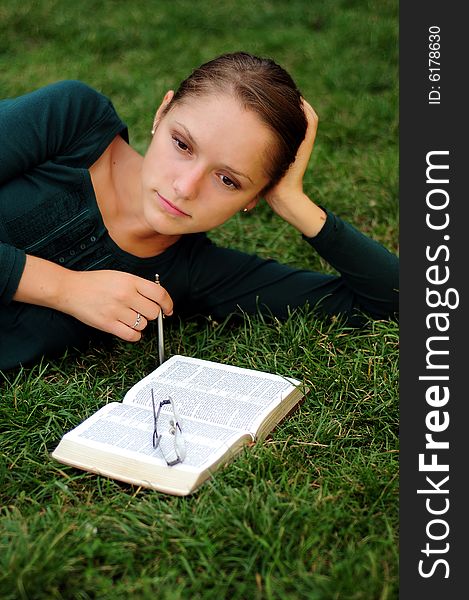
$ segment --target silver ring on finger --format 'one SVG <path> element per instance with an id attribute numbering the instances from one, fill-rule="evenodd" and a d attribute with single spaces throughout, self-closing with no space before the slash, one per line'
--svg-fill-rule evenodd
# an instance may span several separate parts
<path id="1" fill-rule="evenodd" d="M 141 315 L 138 311 L 137 313 L 137 316 L 135 322 L 132 327 L 133 329 L 137 329 L 140 324 L 141 320 Z"/>

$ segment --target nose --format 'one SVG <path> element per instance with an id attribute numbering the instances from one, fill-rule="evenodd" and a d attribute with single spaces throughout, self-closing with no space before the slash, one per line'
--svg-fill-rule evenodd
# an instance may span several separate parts
<path id="1" fill-rule="evenodd" d="M 184 165 L 176 175 L 173 181 L 173 188 L 177 197 L 182 199 L 191 200 L 195 199 L 197 197 L 202 181 L 203 173 L 201 167 L 194 163 Z"/>

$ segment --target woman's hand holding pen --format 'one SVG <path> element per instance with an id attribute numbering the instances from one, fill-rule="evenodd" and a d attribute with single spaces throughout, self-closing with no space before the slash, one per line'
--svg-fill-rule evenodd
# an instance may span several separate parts
<path id="1" fill-rule="evenodd" d="M 125 272 L 107 270 L 97 271 L 74 271 L 64 268 L 49 261 L 32 256 L 27 256 L 26 266 L 14 300 L 49 307 L 70 315 L 88 325 L 119 337 L 126 341 L 133 342 L 140 340 L 142 333 L 148 322 L 157 318 L 161 309 L 165 315 L 171 315 L 173 311 L 173 302 L 167 291 L 159 284 Z"/>
<path id="2" fill-rule="evenodd" d="M 74 273 L 72 278 L 73 282 L 69 287 L 67 295 L 63 300 L 61 310 L 70 314 L 89 325 L 117 336 L 126 341 L 132 342 L 140 340 L 143 331 L 149 322 L 157 318 L 161 310 L 167 315 L 172 314 L 173 308 L 172 300 L 164 288 L 160 285 L 131 274 L 115 271 L 88 271 Z"/>
<path id="3" fill-rule="evenodd" d="M 308 237 L 312 237 L 318 234 L 324 224 L 326 217 L 324 211 L 311 200 L 303 191 L 303 180 L 311 155 L 315 141 L 318 124 L 318 116 L 310 104 L 303 99 L 304 112 L 307 118 L 308 126 L 305 138 L 299 148 L 295 160 L 279 183 L 265 195 L 265 199 L 274 211 L 282 218 Z"/>

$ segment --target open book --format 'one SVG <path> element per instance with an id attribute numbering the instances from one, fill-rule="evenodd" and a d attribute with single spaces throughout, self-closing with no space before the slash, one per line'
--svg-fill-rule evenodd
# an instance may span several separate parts
<path id="1" fill-rule="evenodd" d="M 242 368 L 194 358 L 175 355 L 134 385 L 125 395 L 122 402 L 113 402 L 104 406 L 74 429 L 64 435 L 51 456 L 60 462 L 126 482 L 155 489 L 169 494 L 186 495 L 194 491 L 221 465 L 229 461 L 244 447 L 251 442 L 262 439 L 296 406 L 306 391 L 297 380 L 255 370 Z M 185 451 L 183 461 L 173 466 L 167 464 L 167 452 L 174 440 L 174 413 L 170 403 L 161 407 L 157 420 L 158 433 L 165 432 L 156 448 L 153 443 L 155 415 L 151 396 L 158 405 L 170 396 L 177 411 L 177 420 L 182 433 Z"/>

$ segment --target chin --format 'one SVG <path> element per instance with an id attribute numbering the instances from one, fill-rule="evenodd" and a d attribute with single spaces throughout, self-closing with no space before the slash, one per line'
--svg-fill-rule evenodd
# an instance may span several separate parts
<path id="1" fill-rule="evenodd" d="M 183 223 L 175 221 L 160 214 L 158 215 L 152 214 L 154 215 L 148 215 L 146 220 L 152 230 L 161 235 L 171 236 L 187 234 L 194 232 Z"/>

